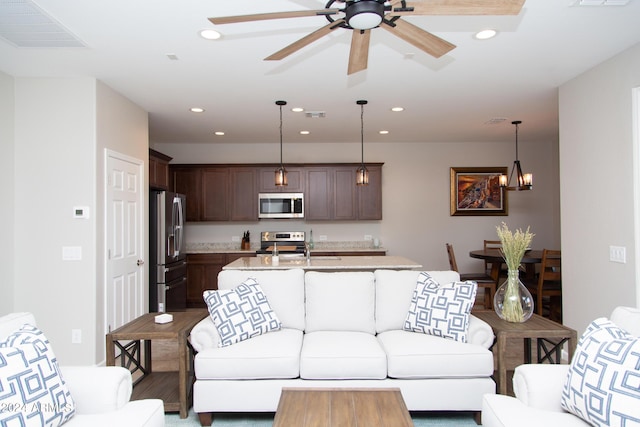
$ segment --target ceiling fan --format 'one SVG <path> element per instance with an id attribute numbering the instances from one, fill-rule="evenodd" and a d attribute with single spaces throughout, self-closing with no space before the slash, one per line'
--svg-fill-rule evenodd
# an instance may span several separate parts
<path id="1" fill-rule="evenodd" d="M 330 23 L 324 26 L 265 58 L 265 60 L 280 60 L 286 57 L 339 28 L 353 30 L 349 59 L 348 74 L 352 74 L 367 68 L 370 34 L 371 29 L 381 27 L 432 56 L 438 58 L 455 48 L 456 46 L 402 19 L 401 16 L 442 15 L 518 15 L 526 0 L 426 0 L 422 1 L 388 0 L 329 0 L 324 9 L 266 13 L 248 15 L 208 18 L 214 24 L 223 24 L 313 16 L 325 16 Z"/>

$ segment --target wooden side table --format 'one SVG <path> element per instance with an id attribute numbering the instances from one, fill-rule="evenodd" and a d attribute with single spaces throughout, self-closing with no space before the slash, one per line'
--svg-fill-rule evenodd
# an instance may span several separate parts
<path id="1" fill-rule="evenodd" d="M 190 310 L 183 312 L 173 312 L 173 322 L 162 324 L 155 323 L 155 316 L 160 313 L 148 313 L 128 323 L 106 335 L 106 364 L 114 367 L 116 359 L 116 348 L 120 350 L 120 365 L 128 369 L 133 373 L 140 371 L 141 376 L 135 380 L 132 396 L 133 401 L 148 398 L 161 398 L 164 402 L 165 412 L 180 412 L 180 418 L 186 418 L 191 404 L 193 377 L 192 363 L 193 359 L 193 350 L 188 341 L 188 336 L 191 330 L 197 323 L 208 315 L 207 310 Z M 152 372 L 151 353 L 151 340 L 177 340 L 179 372 Z M 144 340 L 144 349 L 140 344 Z"/>
<path id="2" fill-rule="evenodd" d="M 501 394 L 507 394 L 507 370 L 506 355 L 508 350 L 506 342 L 510 339 L 523 339 L 524 345 L 524 363 L 533 363 L 532 356 L 531 340 L 536 339 L 538 357 L 537 355 L 536 363 L 542 363 L 546 360 L 550 363 L 561 363 L 561 350 L 564 343 L 568 343 L 568 356 L 570 361 L 577 345 L 577 331 L 535 314 L 527 321 L 523 323 L 511 323 L 500 319 L 494 311 L 485 311 L 479 310 L 471 314 L 488 323 L 492 328 L 496 337 L 494 344 L 497 355 L 497 373 L 498 377 L 497 392 Z"/>

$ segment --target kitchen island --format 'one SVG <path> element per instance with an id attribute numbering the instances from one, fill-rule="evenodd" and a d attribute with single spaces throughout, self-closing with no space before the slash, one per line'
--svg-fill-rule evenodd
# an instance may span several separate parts
<path id="1" fill-rule="evenodd" d="M 246 257 L 240 258 L 224 266 L 222 270 L 271 270 L 299 268 L 310 271 L 372 271 L 380 269 L 405 270 L 416 270 L 422 268 L 422 265 L 404 257 L 396 256 L 313 256 L 308 260 L 303 256 L 295 255 L 291 256 L 287 255 L 280 255 L 278 263 L 272 263 L 272 256 Z"/>

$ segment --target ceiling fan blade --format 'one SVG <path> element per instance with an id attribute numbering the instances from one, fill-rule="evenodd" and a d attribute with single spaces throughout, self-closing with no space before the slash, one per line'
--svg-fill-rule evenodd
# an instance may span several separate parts
<path id="1" fill-rule="evenodd" d="M 348 68 L 348 75 L 367 69 L 371 30 L 354 30 L 353 29 Z"/>
<path id="2" fill-rule="evenodd" d="M 343 23 L 345 19 L 340 19 L 328 24 L 302 38 L 269 56 L 264 59 L 266 60 L 281 60 L 317 40 L 328 34 Z"/>
<path id="3" fill-rule="evenodd" d="M 431 55 L 438 58 L 455 48 L 456 46 L 404 20 L 400 19 L 395 21 L 395 26 L 385 25 L 381 25 L 381 27 L 418 48 Z"/>
<path id="4" fill-rule="evenodd" d="M 406 8 L 413 8 L 413 11 L 403 10 L 391 11 L 387 16 L 434 15 L 518 15 L 523 7 L 525 0 L 431 0 L 422 2 L 406 2 Z"/>
<path id="5" fill-rule="evenodd" d="M 303 17 L 310 16 L 317 16 L 334 15 L 342 11 L 339 9 L 320 9 L 318 10 L 307 10 L 284 12 L 267 13 L 247 15 L 222 17 L 216 17 L 208 18 L 208 20 L 214 24 L 223 24 L 247 22 L 266 20 Z"/>

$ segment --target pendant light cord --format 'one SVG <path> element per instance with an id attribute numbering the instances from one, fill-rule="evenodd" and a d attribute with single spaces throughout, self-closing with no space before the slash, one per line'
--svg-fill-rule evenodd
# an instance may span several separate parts
<path id="1" fill-rule="evenodd" d="M 361 155 L 361 162 L 364 167 L 364 104 L 361 104 Z"/>
<path id="2" fill-rule="evenodd" d="M 283 133 L 282 104 L 279 105 L 280 113 L 280 162 L 281 168 L 283 165 Z"/>

